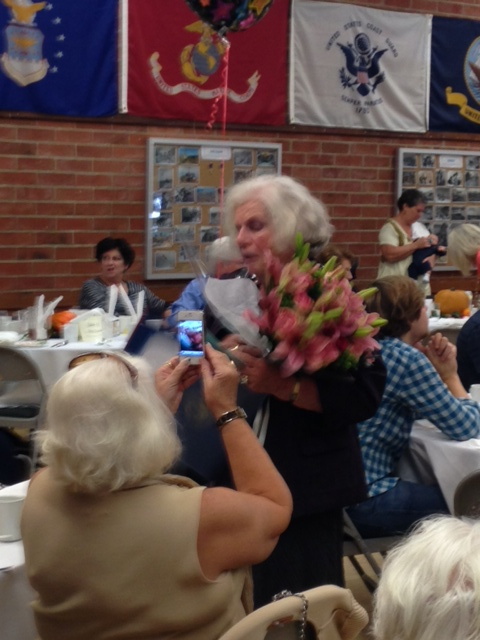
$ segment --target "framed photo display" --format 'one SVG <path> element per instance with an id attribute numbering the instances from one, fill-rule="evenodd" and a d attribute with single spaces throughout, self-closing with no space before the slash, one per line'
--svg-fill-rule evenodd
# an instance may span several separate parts
<path id="1" fill-rule="evenodd" d="M 200 260 L 205 265 L 211 243 L 221 235 L 222 204 L 229 187 L 249 177 L 264 174 L 281 174 L 281 144 L 222 141 L 150 138 L 148 142 L 147 159 L 146 246 L 145 275 L 147 279 L 178 279 L 195 277 L 192 260 Z"/>
<path id="2" fill-rule="evenodd" d="M 420 221 L 434 234 L 439 237 L 439 244 L 447 246 L 449 231 L 455 227 L 465 222 L 480 225 L 480 151 L 477 155 L 472 151 L 459 151 L 405 148 L 399 148 L 397 160 L 397 198 L 406 189 L 415 188 L 424 193 L 427 203 L 424 213 Z M 437 257 L 435 269 L 453 269 L 448 265 L 446 257 Z"/>

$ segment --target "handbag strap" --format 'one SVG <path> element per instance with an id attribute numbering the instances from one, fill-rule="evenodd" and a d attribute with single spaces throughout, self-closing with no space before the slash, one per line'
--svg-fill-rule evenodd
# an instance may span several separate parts
<path id="1" fill-rule="evenodd" d="M 302 607 L 300 625 L 299 634 L 298 636 L 299 640 L 306 640 L 306 627 L 307 623 L 308 601 L 307 597 L 302 593 L 293 593 L 287 590 L 284 590 L 273 596 L 272 600 L 275 601 L 288 597 L 292 596 L 301 598 L 302 602 Z"/>
<path id="2" fill-rule="evenodd" d="M 404 246 L 405 244 L 405 239 L 404 235 L 398 225 L 394 220 L 390 218 L 390 219 L 387 220 L 388 223 L 392 225 L 396 233 L 398 238 L 399 244 L 398 246 Z"/>

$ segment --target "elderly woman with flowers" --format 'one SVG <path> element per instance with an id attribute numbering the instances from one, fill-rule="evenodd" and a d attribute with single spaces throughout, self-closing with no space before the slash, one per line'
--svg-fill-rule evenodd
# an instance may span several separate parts
<path id="1" fill-rule="evenodd" d="M 331 237 L 332 229 L 325 206 L 302 185 L 289 177 L 264 175 L 239 183 L 228 191 L 224 220 L 226 232 L 235 239 L 250 274 L 260 285 L 260 314 L 250 313 L 250 318 L 269 339 L 272 348 L 269 356 L 246 344 L 240 335 L 231 334 L 223 341 L 244 362 L 243 379 L 251 392 L 265 395 L 267 399 L 256 421 L 257 433 L 292 492 L 294 503 L 293 518 L 270 559 L 254 567 L 254 594 L 256 607 L 269 602 L 273 595 L 285 589 L 296 593 L 321 584 L 343 584 L 342 555 L 343 528 L 342 507 L 364 500 L 366 490 L 360 450 L 355 424 L 372 416 L 379 405 L 385 382 L 385 369 L 374 349 L 377 315 L 366 315 L 362 299 L 353 293 L 342 269 L 333 269 L 331 263 L 322 268 L 314 261 Z"/>

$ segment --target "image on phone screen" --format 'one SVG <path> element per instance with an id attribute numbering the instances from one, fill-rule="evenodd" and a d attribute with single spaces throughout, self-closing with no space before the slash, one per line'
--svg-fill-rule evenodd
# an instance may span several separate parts
<path id="1" fill-rule="evenodd" d="M 204 356 L 203 331 L 203 325 L 202 320 L 195 320 L 189 319 L 179 321 L 177 328 L 177 336 L 179 343 L 179 356 L 182 358 L 189 358 L 192 362 Z"/>

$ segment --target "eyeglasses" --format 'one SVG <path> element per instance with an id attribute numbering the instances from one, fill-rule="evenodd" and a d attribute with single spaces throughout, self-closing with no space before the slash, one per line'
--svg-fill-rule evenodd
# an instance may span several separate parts
<path id="1" fill-rule="evenodd" d="M 138 380 L 139 374 L 137 369 L 127 360 L 120 355 L 114 352 L 103 351 L 101 352 L 90 352 L 78 355 L 69 362 L 68 370 L 70 370 L 75 368 L 86 362 L 109 358 L 113 359 L 123 365 L 128 370 L 132 383 L 133 388 L 138 388 Z"/>

